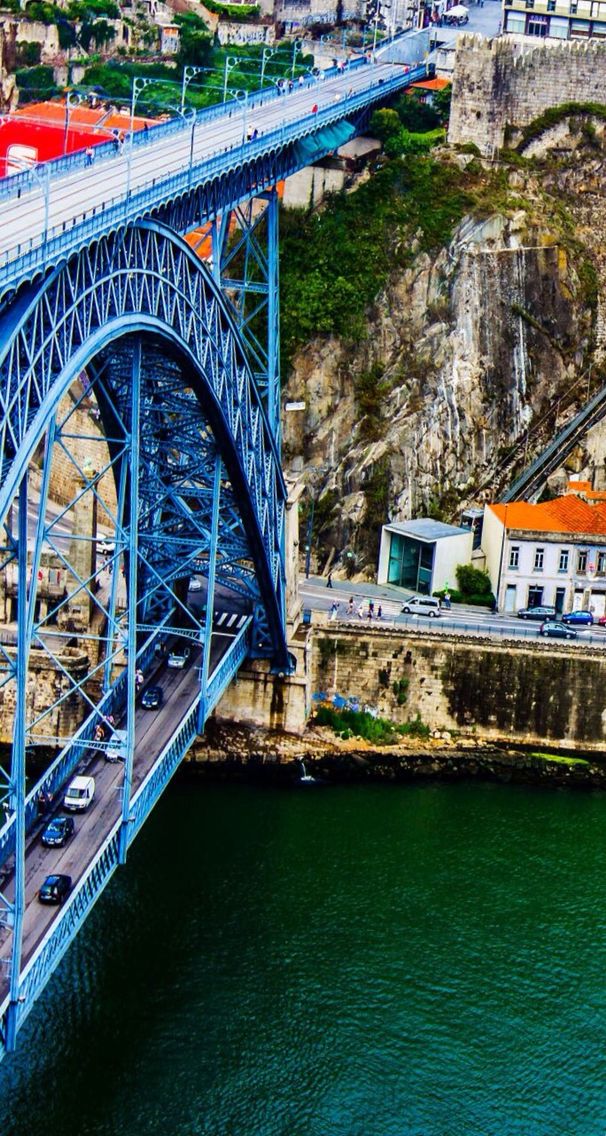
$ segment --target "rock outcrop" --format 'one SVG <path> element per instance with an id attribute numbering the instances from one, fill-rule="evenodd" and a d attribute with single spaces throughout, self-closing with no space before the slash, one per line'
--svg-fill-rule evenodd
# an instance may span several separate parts
<path id="1" fill-rule="evenodd" d="M 499 173 L 504 187 L 504 205 L 482 217 L 468 216 L 459 224 L 448 246 L 431 254 L 419 251 L 408 266 L 393 273 L 368 315 L 367 336 L 355 345 L 334 337 L 317 337 L 295 356 L 285 397 L 306 402 L 306 412 L 284 416 L 286 460 L 312 470 L 311 484 L 329 506 L 320 512 L 324 554 L 353 547 L 372 569 L 376 560 L 376 527 L 387 520 L 429 513 L 451 520 L 462 505 L 494 496 L 555 434 L 603 381 L 599 368 L 602 296 L 606 294 L 606 273 L 600 250 L 606 233 L 606 202 L 597 168 L 604 158 L 578 148 L 578 139 L 571 144 L 571 161 L 550 166 L 536 162 L 504 165 Z M 594 474 L 588 465 L 604 467 L 601 452 L 575 454 L 570 467 Z M 479 167 L 477 158 L 445 151 L 444 160 Z M 376 402 L 368 397 L 374 374 Z M 366 399 L 360 400 L 360 380 L 365 382 Z M 599 218 L 597 229 L 591 228 L 589 217 Z"/>

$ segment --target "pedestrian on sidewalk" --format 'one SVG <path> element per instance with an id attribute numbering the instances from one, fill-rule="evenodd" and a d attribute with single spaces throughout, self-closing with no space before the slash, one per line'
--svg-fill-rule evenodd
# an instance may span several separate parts
<path id="1" fill-rule="evenodd" d="M 327 583 L 326 586 L 331 589 L 333 588 L 332 577 L 332 571 L 329 571 L 327 579 Z"/>

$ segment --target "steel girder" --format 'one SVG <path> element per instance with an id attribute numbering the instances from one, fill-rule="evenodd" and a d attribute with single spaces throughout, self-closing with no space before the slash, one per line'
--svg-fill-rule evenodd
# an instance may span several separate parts
<path id="1" fill-rule="evenodd" d="M 201 405 L 223 459 L 242 517 L 276 665 L 288 668 L 284 628 L 284 574 L 283 541 L 285 493 L 277 445 L 219 289 L 187 246 L 163 227 L 151 222 L 97 243 L 51 275 L 42 286 L 21 296 L 4 318 L 4 347 L 0 359 L 0 519 L 6 516 L 32 456 L 62 396 L 85 367 L 119 337 L 136 331 L 156 334 L 179 353 L 191 371 L 191 402 Z"/>

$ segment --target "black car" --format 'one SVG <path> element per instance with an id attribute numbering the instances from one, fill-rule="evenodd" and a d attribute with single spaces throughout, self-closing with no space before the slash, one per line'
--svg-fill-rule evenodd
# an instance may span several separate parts
<path id="1" fill-rule="evenodd" d="M 50 821 L 43 830 L 41 837 L 42 844 L 48 847 L 63 846 L 67 841 L 74 834 L 75 826 L 74 818 L 70 816 L 57 816 Z"/>
<path id="2" fill-rule="evenodd" d="M 553 620 L 542 622 L 539 632 L 541 636 L 565 639 L 577 639 L 577 632 L 565 624 L 561 622 Z"/>
<path id="3" fill-rule="evenodd" d="M 159 709 L 163 703 L 163 691 L 161 687 L 152 685 L 145 690 L 141 698 L 141 706 L 146 709 L 153 710 Z"/>
<path id="4" fill-rule="evenodd" d="M 39 891 L 39 902 L 46 904 L 62 904 L 71 890 L 72 884 L 72 879 L 70 876 L 61 874 L 53 874 L 46 877 Z"/>
<path id="5" fill-rule="evenodd" d="M 538 620 L 542 621 L 547 620 L 556 620 L 556 611 L 555 606 L 549 605 L 538 605 L 540 606 L 529 607 L 521 609 L 517 612 L 517 616 L 522 619 Z"/>

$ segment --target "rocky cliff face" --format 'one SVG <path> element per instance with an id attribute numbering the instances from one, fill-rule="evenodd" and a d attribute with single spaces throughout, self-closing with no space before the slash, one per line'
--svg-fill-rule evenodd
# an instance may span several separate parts
<path id="1" fill-rule="evenodd" d="M 318 337 L 297 353 L 287 384 L 286 398 L 306 401 L 306 411 L 284 416 L 286 461 L 312 470 L 310 480 L 320 498 L 321 552 L 351 548 L 371 566 L 376 563 L 378 526 L 386 520 L 430 513 L 455 519 L 462 504 L 491 497 L 543 446 L 587 397 L 586 371 L 595 364 L 589 385 L 601 385 L 596 356 L 596 319 L 600 290 L 599 244 L 582 214 L 582 187 L 592 162 L 577 152 L 566 170 L 508 166 L 499 173 L 505 190 L 504 205 L 483 218 L 465 216 L 447 246 L 430 254 L 419 252 L 408 266 L 393 273 L 367 316 L 367 336 L 355 343 L 333 337 Z M 601 192 L 594 175 L 589 182 L 594 197 Z M 459 154 L 461 166 L 470 160 Z"/>

